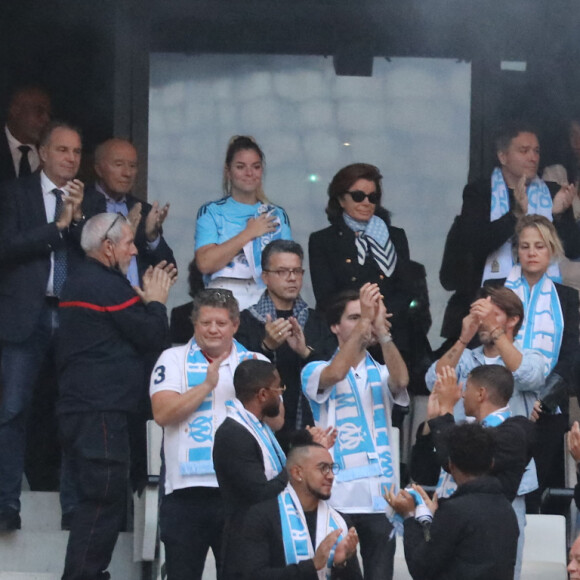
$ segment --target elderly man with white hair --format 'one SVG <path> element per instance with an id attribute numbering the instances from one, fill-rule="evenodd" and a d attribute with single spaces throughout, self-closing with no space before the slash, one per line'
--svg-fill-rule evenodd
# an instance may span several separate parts
<path id="1" fill-rule="evenodd" d="M 82 232 L 81 245 L 86 254 L 86 259 L 67 280 L 62 292 L 60 306 L 60 325 L 57 349 L 60 394 L 57 406 L 60 430 L 67 466 L 72 467 L 79 497 L 72 521 L 63 576 L 63 580 L 93 580 L 110 578 L 106 571 L 124 518 L 124 505 L 128 483 L 129 461 L 128 421 L 130 414 L 134 412 L 146 383 L 143 353 L 162 350 L 170 341 L 165 303 L 176 274 L 175 266 L 150 268 L 144 274 L 142 288 L 131 286 L 125 275 L 132 257 L 137 254 L 133 231 L 125 217 L 105 212 L 88 220 Z"/>

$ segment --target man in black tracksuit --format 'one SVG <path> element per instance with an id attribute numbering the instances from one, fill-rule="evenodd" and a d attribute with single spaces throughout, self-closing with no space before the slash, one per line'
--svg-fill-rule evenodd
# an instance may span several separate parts
<path id="1" fill-rule="evenodd" d="M 127 423 L 129 414 L 135 410 L 145 384 L 143 354 L 164 349 L 169 343 L 168 325 L 165 303 L 175 274 L 160 268 L 150 269 L 143 277 L 143 289 L 132 287 L 126 278 L 126 271 L 132 258 L 137 252 L 133 240 L 133 231 L 124 216 L 112 214 L 98 214 L 87 222 L 82 234 L 81 244 L 87 255 L 86 260 L 67 281 L 61 297 L 59 338 L 57 352 L 60 391 L 57 409 L 65 457 L 65 474 L 76 483 L 79 502 L 74 512 L 68 544 L 63 580 L 97 580 L 111 577 L 106 572 L 124 516 L 124 502 L 128 483 L 129 447 Z"/>

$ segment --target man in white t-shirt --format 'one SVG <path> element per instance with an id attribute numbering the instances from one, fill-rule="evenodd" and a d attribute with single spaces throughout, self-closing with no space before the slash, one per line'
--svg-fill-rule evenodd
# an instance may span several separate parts
<path id="1" fill-rule="evenodd" d="M 233 376 L 236 367 L 241 361 L 253 358 L 267 359 L 249 351 L 232 338 L 239 327 L 239 306 L 231 292 L 223 289 L 206 289 L 195 297 L 192 315 L 195 335 L 187 344 L 166 350 L 158 360 L 151 376 L 150 391 L 154 418 L 164 429 L 164 460 L 165 470 L 164 493 L 160 507 L 160 534 L 165 546 L 167 575 L 172 580 L 190 580 L 201 579 L 207 552 L 211 546 L 219 571 L 224 512 L 212 459 L 212 452 L 215 432 L 226 417 L 226 401 L 234 398 Z"/>
<path id="2" fill-rule="evenodd" d="M 335 509 L 348 514 L 359 535 L 365 580 L 393 578 L 394 540 L 389 541 L 391 526 L 384 514 L 386 503 L 383 497 L 388 490 L 396 490 L 399 478 L 399 467 L 394 459 L 398 455 L 392 447 L 391 411 L 393 403 L 407 407 L 409 398 L 406 388 L 409 380 L 406 366 L 390 335 L 390 323 L 378 285 L 367 283 L 359 291 L 342 291 L 327 310 L 327 317 L 333 333 L 337 336 L 339 348 L 331 361 L 311 362 L 302 371 L 302 388 L 311 404 L 316 425 L 324 429 L 334 424 L 338 431 L 337 442 L 330 451 L 340 470 L 336 478 L 330 503 Z M 386 365 L 379 365 L 367 352 L 367 347 L 376 342 L 380 344 Z"/>

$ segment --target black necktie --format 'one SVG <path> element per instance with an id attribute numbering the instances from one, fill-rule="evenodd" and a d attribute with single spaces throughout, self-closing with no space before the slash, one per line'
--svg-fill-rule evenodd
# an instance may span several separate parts
<path id="1" fill-rule="evenodd" d="M 22 145 L 17 148 L 21 151 L 21 156 L 18 173 L 18 177 L 22 177 L 31 174 L 31 168 L 29 160 L 28 155 L 32 147 L 26 145 Z"/>
<path id="2" fill-rule="evenodd" d="M 53 294 L 59 298 L 67 273 L 67 251 L 66 246 L 54 251 Z M 56 188 L 52 190 L 56 197 L 56 202 L 54 219 L 55 223 L 60 217 L 64 205 L 63 198 L 64 192 L 61 190 Z"/>

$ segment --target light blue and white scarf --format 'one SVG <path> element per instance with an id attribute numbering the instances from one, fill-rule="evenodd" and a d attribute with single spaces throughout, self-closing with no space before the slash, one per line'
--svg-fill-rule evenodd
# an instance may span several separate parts
<path id="1" fill-rule="evenodd" d="M 346 376 L 346 381 L 342 381 L 333 388 L 328 401 L 328 414 L 335 419 L 334 424 L 338 431 L 338 436 L 332 451 L 335 460 L 341 469 L 335 478 L 337 482 L 354 480 L 375 476 L 382 476 L 385 480 L 381 485 L 381 495 L 373 498 L 373 507 L 378 510 L 383 510 L 387 504 L 383 497 L 388 491 L 396 489 L 397 477 L 388 432 L 388 421 L 384 399 L 380 373 L 377 364 L 367 352 L 365 361 L 367 374 L 367 383 L 370 390 L 373 404 L 373 425 L 368 424 L 352 368 Z M 320 421 L 320 404 L 310 401 L 315 421 Z"/>
<path id="2" fill-rule="evenodd" d="M 296 563 L 313 558 L 316 550 L 329 533 L 340 528 L 343 531 L 332 548 L 325 568 L 317 572 L 319 580 L 327 580 L 331 579 L 331 573 L 336 546 L 345 537 L 348 532 L 346 524 L 342 516 L 325 501 L 319 501 L 317 511 L 316 536 L 314 542 L 310 535 L 302 506 L 298 497 L 292 486 L 288 485 L 284 491 L 279 494 L 278 499 L 279 510 L 282 528 L 282 536 L 287 566 Z"/>
<path id="3" fill-rule="evenodd" d="M 433 514 L 419 493 L 411 487 L 408 487 L 404 489 L 412 496 L 415 506 L 414 517 L 417 521 L 424 526 L 430 526 L 433 519 Z M 396 535 L 403 537 L 404 535 L 404 517 L 400 514 L 394 511 L 391 505 L 387 505 L 385 512 L 387 518 L 393 526 L 389 537 L 390 540 Z"/>
<path id="4" fill-rule="evenodd" d="M 537 473 L 534 459 L 532 458 L 526 468 L 522 477 L 517 493 L 518 496 L 522 496 L 532 491 L 538 487 Z M 438 498 L 448 498 L 456 491 L 457 485 L 451 474 L 441 468 L 440 474 L 436 489 Z M 509 405 L 493 412 L 486 416 L 481 423 L 485 427 L 492 428 L 500 425 L 512 415 Z"/>
<path id="5" fill-rule="evenodd" d="M 487 257 L 482 280 L 506 278 L 514 264 L 511 240 L 509 240 Z M 552 221 L 552 199 L 548 187 L 537 175 L 527 187 L 528 205 L 528 215 L 533 214 L 541 215 Z M 495 168 L 491 177 L 491 198 L 490 221 L 495 221 L 499 219 L 510 211 L 509 198 L 509 193 L 500 168 Z M 558 265 L 550 265 L 551 276 L 556 277 L 560 276 Z"/>
<path id="6" fill-rule="evenodd" d="M 369 249 L 373 258 L 385 276 L 390 277 L 394 271 L 397 261 L 397 255 L 394 245 L 391 240 L 387 224 L 383 220 L 376 216 L 372 216 L 368 222 L 360 221 L 353 218 L 347 214 L 343 212 L 343 218 L 347 226 L 355 232 L 355 243 L 357 250 L 357 257 L 359 265 L 364 265 L 367 253 Z"/>
<path id="7" fill-rule="evenodd" d="M 249 242 L 243 247 L 243 251 L 253 276 L 254 280 L 259 287 L 266 288 L 261 276 L 262 271 L 261 264 L 261 258 L 263 250 L 271 241 L 282 238 L 282 230 L 283 210 L 273 205 L 261 203 L 257 209 L 254 217 L 259 217 L 264 214 L 267 214 L 275 216 L 276 229 L 271 232 L 267 232 Z"/>
<path id="8" fill-rule="evenodd" d="M 215 394 L 213 389 L 203 401 L 187 422 L 188 436 L 188 446 L 185 452 L 186 461 L 180 462 L 180 472 L 182 476 L 215 474 L 212 455 L 215 431 L 216 429 L 214 408 L 215 400 Z M 209 362 L 193 337 L 189 342 L 187 355 L 185 359 L 185 373 L 188 389 L 196 387 L 205 381 Z M 241 362 L 253 358 L 254 353 L 248 351 L 234 339 L 232 353 L 234 360 L 233 369 Z"/>
<path id="9" fill-rule="evenodd" d="M 521 299 L 524 309 L 524 321 L 515 340 L 524 349 L 533 349 L 541 352 L 545 359 L 544 373 L 546 377 L 556 365 L 561 347 L 564 327 L 563 315 L 557 291 L 552 279 L 546 273 L 530 290 L 528 282 L 522 274 L 520 264 L 512 268 L 504 285 L 513 291 Z"/>
<path id="10" fill-rule="evenodd" d="M 286 462 L 286 457 L 270 427 L 257 419 L 253 414 L 246 410 L 241 402 L 237 398 L 226 402 L 227 411 L 227 415 L 247 429 L 256 440 L 262 452 L 266 477 L 269 481 L 281 472 Z"/>

